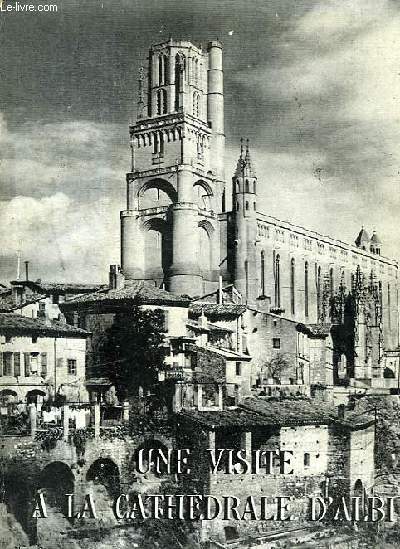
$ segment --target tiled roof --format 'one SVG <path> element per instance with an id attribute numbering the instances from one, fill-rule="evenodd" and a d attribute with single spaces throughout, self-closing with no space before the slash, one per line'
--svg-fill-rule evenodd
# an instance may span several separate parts
<path id="1" fill-rule="evenodd" d="M 322 425 L 339 424 L 350 427 L 360 426 L 373 421 L 372 417 L 353 413 L 348 411 L 345 415 L 345 419 L 339 419 L 337 407 L 325 404 L 321 402 L 316 402 L 309 399 L 281 399 L 277 400 L 259 397 L 248 397 L 242 401 L 241 406 L 247 410 L 260 414 L 264 417 L 264 421 L 272 425 L 280 425 L 284 426 L 297 425 Z"/>
<path id="2" fill-rule="evenodd" d="M 195 302 L 190 304 L 190 308 L 189 309 L 192 314 L 196 316 L 201 315 L 203 311 L 206 316 L 217 317 L 236 317 L 244 313 L 246 309 L 246 305 L 232 304 L 219 304 L 211 303 Z"/>
<path id="3" fill-rule="evenodd" d="M 325 338 L 330 334 L 331 326 L 330 324 L 305 324 L 299 323 L 296 327 L 297 330 L 308 335 L 313 338 Z"/>
<path id="4" fill-rule="evenodd" d="M 55 320 L 46 322 L 42 320 L 23 316 L 13 313 L 0 313 L 0 332 L 17 333 L 40 334 L 53 335 L 62 337 L 71 336 L 77 336 L 86 337 L 89 333 L 89 332 Z"/>
<path id="5" fill-rule="evenodd" d="M 0 294 L 0 312 L 9 312 L 20 309 L 25 306 L 38 301 L 46 297 L 44 294 L 39 294 L 29 293 L 25 295 L 24 301 L 18 304 L 15 304 L 14 299 L 10 290 L 6 295 L 6 293 Z"/>
<path id="6" fill-rule="evenodd" d="M 236 408 L 236 409 L 209 411 L 201 412 L 197 410 L 186 410 L 177 414 L 178 417 L 187 418 L 212 430 L 219 427 L 226 427 L 226 428 L 261 426 L 266 424 L 265 419 L 261 416 L 259 414 L 253 413 L 242 408 Z"/>
<path id="7" fill-rule="evenodd" d="M 202 326 L 198 323 L 194 321 L 188 321 L 187 324 L 188 327 L 198 331 L 207 332 L 211 331 L 214 332 L 232 333 L 233 331 L 232 329 L 214 324 L 210 322 L 207 323 L 207 326 Z"/>
<path id="8" fill-rule="evenodd" d="M 95 283 L 91 284 L 71 283 L 59 283 L 42 281 L 40 280 L 34 281 L 28 280 L 30 281 L 11 281 L 11 284 L 19 284 L 30 287 L 34 287 L 34 288 L 47 293 L 80 293 L 94 291 L 105 287 L 105 284 Z"/>
<path id="9" fill-rule="evenodd" d="M 241 354 L 233 350 L 214 346 L 208 345 L 208 349 L 215 353 L 220 355 L 227 359 L 230 359 L 238 361 L 240 360 L 244 360 L 248 361 L 251 360 L 251 356 L 243 353 Z"/>
<path id="10" fill-rule="evenodd" d="M 82 295 L 72 299 L 60 305 L 61 309 L 73 309 L 77 304 L 81 305 L 110 304 L 122 302 L 130 302 L 138 304 L 153 304 L 183 306 L 188 306 L 190 299 L 183 296 L 179 296 L 141 281 L 134 281 L 126 283 L 125 287 L 120 289 L 113 289 L 105 288 L 92 293 Z"/>
<path id="11" fill-rule="evenodd" d="M 236 427 L 248 427 L 265 425 L 278 426 L 324 425 L 336 424 L 347 428 L 354 429 L 366 427 L 373 424 L 373 418 L 369 416 L 347 412 L 344 419 L 339 419 L 336 408 L 313 402 L 307 399 L 265 400 L 259 397 L 248 397 L 236 409 L 201 412 L 196 410 L 186 410 L 177 416 L 186 417 L 210 429 L 221 427 L 229 428 Z"/>

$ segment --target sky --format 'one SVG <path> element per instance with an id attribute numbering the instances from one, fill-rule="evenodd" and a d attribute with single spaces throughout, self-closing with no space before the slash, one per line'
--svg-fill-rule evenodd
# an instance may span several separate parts
<path id="1" fill-rule="evenodd" d="M 226 173 L 229 180 L 236 165 L 240 137 L 249 138 L 258 178 L 259 211 L 352 243 L 363 224 L 369 232 L 376 228 L 383 243 L 382 254 L 400 259 L 398 220 L 400 209 L 400 3 L 395 0 L 145 0 L 59 0 L 57 13 L 0 13 L 0 229 L 2 244 L 0 251 L 0 281 L 16 278 L 16 250 L 21 249 L 22 260 L 30 260 L 30 277 L 57 281 L 106 282 L 109 263 L 119 263 L 119 211 L 125 208 L 125 175 L 130 165 L 128 125 L 135 120 L 139 66 L 145 64 L 149 46 L 172 37 L 206 45 L 209 40 L 219 38 L 224 46 Z M 57 3 L 57 0 L 38 0 L 42 3 Z"/>

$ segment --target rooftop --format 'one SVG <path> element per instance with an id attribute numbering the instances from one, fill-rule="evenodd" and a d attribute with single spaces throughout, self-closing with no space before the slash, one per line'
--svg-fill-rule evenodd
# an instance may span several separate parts
<path id="1" fill-rule="evenodd" d="M 91 284 L 73 283 L 62 283 L 42 281 L 39 279 L 35 281 L 27 280 L 17 280 L 11 281 L 11 285 L 21 285 L 41 291 L 45 293 L 77 293 L 92 292 L 100 289 L 105 287 L 105 284 L 95 283 Z"/>
<path id="2" fill-rule="evenodd" d="M 38 319 L 27 317 L 13 313 L 0 313 L 0 333 L 34 334 L 36 335 L 66 337 L 85 337 L 89 335 L 89 332 L 58 321 L 45 321 Z"/>
<path id="3" fill-rule="evenodd" d="M 116 289 L 103 288 L 95 292 L 78 296 L 63 303 L 61 307 L 67 309 L 72 309 L 77 305 L 95 305 L 100 303 L 110 305 L 118 303 L 147 304 L 172 305 L 175 306 L 189 306 L 190 298 L 176 295 L 165 290 L 156 287 L 142 281 L 127 281 L 124 288 Z"/>
<path id="4" fill-rule="evenodd" d="M 301 332 L 306 334 L 312 338 L 319 339 L 325 338 L 330 334 L 331 324 L 306 324 L 300 323 L 296 325 L 296 329 Z"/>
<path id="5" fill-rule="evenodd" d="M 219 428 L 262 426 L 273 426 L 338 425 L 354 430 L 366 427 L 374 423 L 373 417 L 367 415 L 351 412 L 346 412 L 344 419 L 339 418 L 337 408 L 320 402 L 316 403 L 308 399 L 265 399 L 261 397 L 248 397 L 242 401 L 238 408 L 231 410 L 200 412 L 196 410 L 187 410 L 181 414 L 211 429 Z"/>
<path id="6" fill-rule="evenodd" d="M 203 312 L 206 316 L 215 317 L 235 318 L 243 314 L 246 310 L 246 305 L 242 305 L 230 303 L 219 304 L 215 303 L 194 302 L 190 304 L 189 311 L 195 316 L 200 316 Z"/>

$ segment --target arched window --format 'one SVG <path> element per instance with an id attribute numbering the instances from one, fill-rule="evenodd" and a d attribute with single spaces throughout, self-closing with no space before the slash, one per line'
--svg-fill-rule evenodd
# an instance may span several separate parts
<path id="1" fill-rule="evenodd" d="M 225 212 L 226 206 L 226 193 L 225 188 L 222 193 L 222 212 Z"/>
<path id="2" fill-rule="evenodd" d="M 196 57 L 194 60 L 194 82 L 197 86 L 198 83 L 199 77 L 199 61 Z"/>
<path id="3" fill-rule="evenodd" d="M 291 259 L 290 276 L 290 288 L 291 308 L 291 312 L 293 316 L 295 313 L 295 259 L 293 258 Z"/>
<path id="4" fill-rule="evenodd" d="M 236 205 L 236 210 L 239 211 L 240 205 L 239 207 L 239 202 L 237 202 Z"/>
<path id="5" fill-rule="evenodd" d="M 279 309 L 281 304 L 281 300 L 280 277 L 280 256 L 278 253 L 275 257 L 274 262 L 274 271 L 275 293 L 275 306 Z"/>
<path id="6" fill-rule="evenodd" d="M 239 193 L 240 191 L 240 184 L 239 180 L 237 180 L 236 187 L 237 192 Z"/>
<path id="7" fill-rule="evenodd" d="M 304 467 L 310 467 L 310 453 L 304 453 Z"/>
<path id="8" fill-rule="evenodd" d="M 254 211 L 256 211 L 256 201 L 255 203 L 254 201 L 253 206 Z"/>
<path id="9" fill-rule="evenodd" d="M 253 184 L 254 194 L 256 194 L 256 183 L 255 179 Z"/>
<path id="10" fill-rule="evenodd" d="M 245 192 L 249 192 L 249 181 L 250 180 L 246 179 L 245 184 Z"/>
<path id="11" fill-rule="evenodd" d="M 250 210 L 249 209 L 249 203 L 247 200 L 245 204 L 246 211 Z"/>
<path id="12" fill-rule="evenodd" d="M 330 296 L 333 297 L 334 293 L 334 271 L 333 267 L 331 267 L 329 273 L 329 284 Z"/>
<path id="13" fill-rule="evenodd" d="M 261 251 L 261 257 L 260 270 L 261 290 L 261 295 L 264 296 L 265 294 L 265 255 L 264 251 Z"/>
<path id="14" fill-rule="evenodd" d="M 309 317 L 309 268 L 307 260 L 305 263 L 304 276 L 304 291 L 305 301 L 304 305 L 305 311 L 305 317 Z"/>

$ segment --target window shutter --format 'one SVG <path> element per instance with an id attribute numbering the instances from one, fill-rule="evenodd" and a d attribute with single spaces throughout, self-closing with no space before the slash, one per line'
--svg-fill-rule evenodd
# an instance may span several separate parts
<path id="1" fill-rule="evenodd" d="M 14 355 L 14 376 L 16 377 L 21 375 L 21 371 L 20 354 L 19 352 L 15 352 Z"/>
<path id="2" fill-rule="evenodd" d="M 47 353 L 41 353 L 41 375 L 42 377 L 46 377 L 47 375 Z"/>
<path id="3" fill-rule="evenodd" d="M 24 373 L 25 377 L 29 377 L 31 372 L 30 371 L 30 353 L 24 353 Z"/>
<path id="4" fill-rule="evenodd" d="M 169 315 L 168 311 L 164 311 L 163 324 L 163 332 L 168 332 L 169 326 Z"/>

